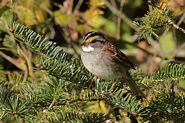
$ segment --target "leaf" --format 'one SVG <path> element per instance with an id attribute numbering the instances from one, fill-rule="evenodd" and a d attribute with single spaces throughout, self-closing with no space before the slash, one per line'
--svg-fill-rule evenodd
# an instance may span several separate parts
<path id="1" fill-rule="evenodd" d="M 16 7 L 16 12 L 18 16 L 18 17 L 22 23 L 24 23 L 28 26 L 34 25 L 36 22 L 33 11 L 32 11 L 28 8 L 25 6 L 20 6 L 22 5 Z"/>
<path id="2" fill-rule="evenodd" d="M 185 87 L 185 78 L 184 80 L 180 80 L 178 85 L 181 87 Z"/>
<path id="3" fill-rule="evenodd" d="M 104 0 L 90 0 L 90 5 L 88 10 L 86 11 L 85 12 L 83 16 L 89 24 L 93 25 L 94 24 L 98 22 L 98 16 L 103 14 L 103 11 L 99 8 L 103 8 L 105 4 Z"/>
<path id="4" fill-rule="evenodd" d="M 94 7 L 101 7 L 105 5 L 105 4 L 104 0 L 90 0 L 90 5 Z"/>
<path id="5" fill-rule="evenodd" d="M 54 14 L 55 19 L 58 24 L 62 26 L 66 26 L 68 24 L 76 24 L 77 20 L 76 20 L 75 16 L 71 15 L 69 15 L 61 13 L 61 11 L 55 11 Z"/>
<path id="6" fill-rule="evenodd" d="M 168 54 L 168 57 L 173 57 L 171 56 L 173 51 L 176 49 L 176 45 L 174 40 L 173 35 L 171 31 L 170 31 L 168 32 L 164 35 L 161 36 L 159 40 L 159 43 L 162 50 L 167 56 Z"/>
<path id="7" fill-rule="evenodd" d="M 44 18 L 45 20 L 43 12 L 40 10 L 36 10 L 35 13 L 36 20 L 39 22 L 44 22 Z"/>
<path id="8" fill-rule="evenodd" d="M 1 8 L 0 11 L 0 17 L 1 15 L 0 24 L 0 30 L 4 31 L 5 32 L 6 32 L 10 29 L 8 27 L 10 26 L 13 20 L 13 13 L 12 9 L 11 9 L 7 6 L 5 6 Z"/>
<path id="9" fill-rule="evenodd" d="M 116 24 L 114 22 L 107 19 L 101 16 L 96 16 L 96 19 L 94 18 L 95 19 L 94 22 L 95 23 L 90 24 L 93 26 L 97 28 L 102 29 L 102 27 L 105 31 L 110 32 L 116 32 Z"/>
<path id="10" fill-rule="evenodd" d="M 7 6 L 4 6 L 0 8 L 0 16 L 2 16 L 4 12 L 8 10 L 9 9 L 11 9 Z"/>
<path id="11" fill-rule="evenodd" d="M 46 21 L 46 18 L 48 13 L 45 11 L 49 10 L 50 4 L 49 5 L 49 0 L 23 0 L 19 1 L 15 1 L 14 3 L 15 9 L 14 8 L 16 15 L 17 13 L 18 18 L 20 21 L 28 26 L 29 26 L 41 23 Z"/>

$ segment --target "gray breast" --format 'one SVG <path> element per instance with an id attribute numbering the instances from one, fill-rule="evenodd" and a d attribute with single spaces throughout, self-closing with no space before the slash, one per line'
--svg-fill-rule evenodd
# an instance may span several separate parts
<path id="1" fill-rule="evenodd" d="M 100 50 L 94 50 L 96 51 L 88 52 L 82 52 L 81 57 L 83 63 L 86 68 L 93 74 L 103 79 L 113 79 L 120 78 L 125 72 L 125 68 L 121 66 L 116 63 L 112 62 L 112 61 L 109 56 L 108 58 L 107 55 L 103 55 L 102 51 Z"/>

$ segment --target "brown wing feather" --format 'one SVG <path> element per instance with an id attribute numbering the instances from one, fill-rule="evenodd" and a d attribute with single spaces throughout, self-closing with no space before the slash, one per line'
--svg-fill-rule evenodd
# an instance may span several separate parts
<path id="1" fill-rule="evenodd" d="M 119 63 L 120 63 L 125 66 L 129 69 L 134 68 L 134 66 L 129 60 L 125 54 L 120 51 L 120 50 L 116 48 L 117 47 L 113 45 L 113 43 L 106 41 L 106 43 L 105 41 L 106 45 L 104 45 L 103 50 L 105 50 L 114 57 L 111 59 Z"/>

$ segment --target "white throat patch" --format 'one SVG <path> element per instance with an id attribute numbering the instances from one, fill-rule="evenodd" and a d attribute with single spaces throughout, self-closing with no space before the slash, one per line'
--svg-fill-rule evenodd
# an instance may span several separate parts
<path id="1" fill-rule="evenodd" d="M 90 46 L 82 46 L 82 50 L 85 52 L 89 52 L 94 51 L 94 48 Z"/>

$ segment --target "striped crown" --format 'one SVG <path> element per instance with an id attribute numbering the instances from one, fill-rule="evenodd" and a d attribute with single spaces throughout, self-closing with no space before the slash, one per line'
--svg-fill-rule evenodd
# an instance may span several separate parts
<path id="1" fill-rule="evenodd" d="M 104 35 L 98 32 L 90 32 L 86 33 L 83 39 L 83 43 L 91 43 L 95 41 L 105 41 L 105 39 Z"/>

